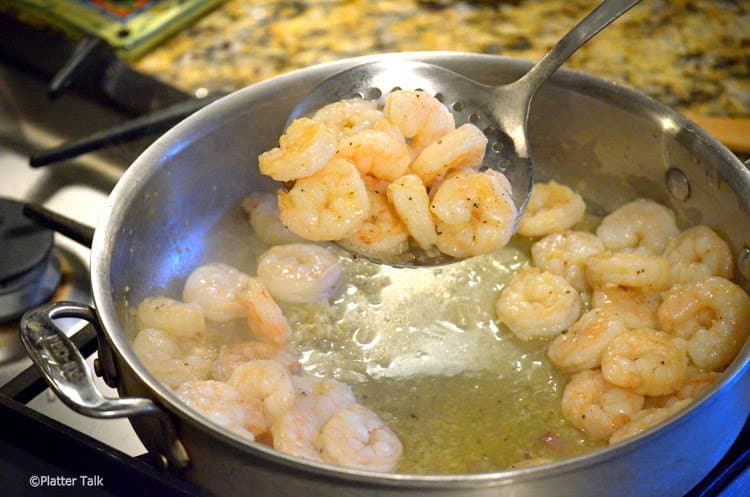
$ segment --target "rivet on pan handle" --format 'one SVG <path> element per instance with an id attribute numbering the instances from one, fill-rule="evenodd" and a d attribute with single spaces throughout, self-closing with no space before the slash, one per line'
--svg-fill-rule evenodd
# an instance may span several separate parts
<path id="1" fill-rule="evenodd" d="M 98 320 L 93 309 L 87 306 L 69 302 L 55 302 L 40 306 L 25 313 L 20 323 L 20 338 L 26 350 L 52 389 L 65 404 L 75 411 L 86 416 L 97 418 L 117 418 L 139 416 L 148 416 L 157 420 L 160 426 L 162 452 L 171 467 L 177 469 L 185 468 L 188 463 L 188 457 L 184 448 L 177 438 L 174 426 L 166 413 L 154 404 L 149 398 L 113 398 L 105 397 L 96 386 L 90 368 L 71 340 L 54 324 L 54 320 L 60 318 L 78 318 L 89 322 L 101 333 Z"/>

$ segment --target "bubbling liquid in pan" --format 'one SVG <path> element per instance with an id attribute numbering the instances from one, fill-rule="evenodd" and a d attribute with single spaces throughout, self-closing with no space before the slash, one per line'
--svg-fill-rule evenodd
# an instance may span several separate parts
<path id="1" fill-rule="evenodd" d="M 522 343 L 496 325 L 493 306 L 505 282 L 528 262 L 528 247 L 518 244 L 497 253 L 438 270 L 375 268 L 368 263 L 344 258 L 346 271 L 351 275 L 341 296 L 327 310 L 305 306 L 285 309 L 295 331 L 294 340 L 302 355 L 303 367 L 316 374 L 338 378 L 350 384 L 360 401 L 372 409 L 398 434 L 405 448 L 398 471 L 417 474 L 466 473 L 501 470 L 525 459 L 541 457 L 555 459 L 574 455 L 598 447 L 599 443 L 586 441 L 577 430 L 565 423 L 560 412 L 560 398 L 567 379 L 546 360 L 543 343 Z"/>
<path id="2" fill-rule="evenodd" d="M 405 448 L 396 472 L 412 474 L 454 474 L 499 471 L 522 461 L 540 458 L 554 460 L 573 456 L 605 445 L 588 439 L 563 420 L 560 410 L 560 400 L 567 377 L 548 362 L 543 341 L 519 342 L 495 319 L 495 302 L 506 283 L 530 262 L 530 240 L 516 236 L 508 247 L 494 254 L 477 257 L 446 266 L 431 268 L 397 268 L 375 264 L 357 257 L 332 244 L 324 246 L 337 256 L 343 270 L 342 286 L 332 301 L 309 304 L 278 303 L 292 328 L 292 350 L 298 356 L 304 372 L 320 377 L 335 378 L 351 386 L 358 401 L 376 413 L 398 436 Z M 256 258 L 269 247 L 254 234 L 241 214 L 232 211 L 207 237 L 206 261 L 222 261 L 250 274 L 256 274 Z M 246 338 L 243 322 L 218 325 L 208 322 L 205 339 L 215 351 L 224 343 L 235 343 Z M 597 222 L 587 219 L 581 225 L 593 226 Z"/>

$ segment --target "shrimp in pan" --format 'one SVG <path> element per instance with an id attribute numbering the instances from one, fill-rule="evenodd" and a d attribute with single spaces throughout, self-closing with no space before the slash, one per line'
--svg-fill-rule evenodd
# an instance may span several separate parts
<path id="1" fill-rule="evenodd" d="M 637 252 L 616 252 L 614 253 L 604 253 L 592 256 L 587 260 L 586 275 L 588 282 L 595 287 L 618 286 L 656 291 L 665 290 L 671 286 L 670 262 L 664 257 Z"/>
<path id="2" fill-rule="evenodd" d="M 532 258 L 535 266 L 563 277 L 580 292 L 589 291 L 590 287 L 585 277 L 585 264 L 588 258 L 604 252 L 605 248 L 602 242 L 594 235 L 587 232 L 566 230 L 548 235 L 533 244 L 531 248 Z"/>
<path id="3" fill-rule="evenodd" d="M 613 338 L 624 332 L 628 329 L 625 323 L 617 317 L 599 309 L 594 309 L 584 314 L 570 327 L 568 331 L 555 337 L 549 345 L 546 353 L 554 365 L 566 372 L 576 372 L 588 369 L 592 369 L 600 366 L 602 357 L 607 346 Z"/>
<path id="4" fill-rule="evenodd" d="M 524 236 L 532 237 L 543 236 L 559 231 L 569 229 L 583 219 L 586 207 L 583 198 L 571 189 L 552 180 L 547 183 L 534 183 L 526 210 L 519 220 L 518 233 Z"/>
<path id="5" fill-rule="evenodd" d="M 259 167 L 262 174 L 269 176 L 278 181 L 288 181 L 309 176 L 321 169 L 334 156 L 337 141 L 336 134 L 323 124 L 307 117 L 294 120 L 279 141 L 280 146 L 263 153 L 258 157 Z"/>
<path id="6" fill-rule="evenodd" d="M 276 345 L 265 342 L 257 341 L 247 341 L 222 346 L 219 351 L 218 357 L 212 371 L 212 375 L 215 380 L 224 381 L 228 380 L 236 368 L 243 363 L 258 359 L 269 360 L 273 360 L 281 364 L 292 373 L 296 372 L 300 369 L 300 365 L 296 358 L 290 353 L 284 349 Z"/>
<path id="7" fill-rule="evenodd" d="M 582 306 L 578 292 L 562 277 L 534 268 L 526 268 L 513 278 L 502 291 L 496 306 L 498 318 L 518 337 L 524 340 L 554 336 L 567 329 L 580 317 Z"/>
<path id="8" fill-rule="evenodd" d="M 609 285 L 594 288 L 591 299 L 591 304 L 593 308 L 601 309 L 611 315 L 623 321 L 628 328 L 658 328 L 657 312 L 661 302 L 661 296 L 659 292 L 645 288 L 635 288 L 620 286 Z"/>
<path id="9" fill-rule="evenodd" d="M 645 199 L 638 199 L 620 207 L 605 217 L 597 228 L 596 233 L 608 249 L 615 251 L 629 251 L 633 250 L 659 256 L 670 239 L 679 233 L 675 220 L 675 215 L 670 209 L 651 200 Z"/>
<path id="10" fill-rule="evenodd" d="M 693 363 L 702 369 L 710 371 L 721 371 L 733 360 L 747 339 L 750 332 L 750 298 L 741 287 L 721 277 L 715 276 L 704 280 L 675 286 L 664 294 L 664 300 L 658 310 L 658 320 L 663 330 L 687 340 L 687 351 Z"/>
<path id="11" fill-rule="evenodd" d="M 614 444 L 635 436 L 665 421 L 686 407 L 691 403 L 691 399 L 684 399 L 676 402 L 668 407 L 660 408 L 652 408 L 644 409 L 634 414 L 631 418 L 629 422 L 617 430 L 609 439 L 609 444 Z"/>
<path id="12" fill-rule="evenodd" d="M 282 452 L 314 461 L 322 461 L 321 452 L 319 445 L 321 429 L 326 422 L 338 411 L 357 402 L 349 386 L 334 379 L 320 378 L 308 376 L 293 376 L 292 381 L 294 385 L 297 397 L 294 406 L 281 417 L 271 428 L 274 448 Z"/>
<path id="13" fill-rule="evenodd" d="M 227 383 L 235 389 L 241 398 L 247 401 L 257 401 L 262 404 L 263 410 L 269 422 L 268 428 L 283 415 L 292 408 L 295 400 L 295 391 L 289 371 L 279 362 L 270 360 L 252 360 L 238 366 L 233 372 Z"/>
<path id="14" fill-rule="evenodd" d="M 344 466 L 374 471 L 387 472 L 395 470 L 399 458 L 403 450 L 401 442 L 393 431 L 389 429 L 374 412 L 358 404 L 352 404 L 333 415 L 322 428 L 320 435 L 321 454 L 324 460 L 331 463 Z"/>
<path id="15" fill-rule="evenodd" d="M 333 159 L 320 170 L 311 176 L 298 180 L 288 192 L 279 191 L 277 195 L 281 221 L 292 232 L 308 240 L 319 241 L 338 240 L 352 235 L 360 229 L 370 210 L 369 198 L 362 178 L 354 165 L 344 159 Z"/>
<path id="16" fill-rule="evenodd" d="M 143 300 L 138 306 L 136 312 L 136 321 L 138 329 L 153 328 L 165 331 L 177 337 L 190 337 L 203 332 L 205 328 L 205 320 L 202 308 L 197 303 L 184 303 L 167 297 L 150 297 Z"/>
<path id="17" fill-rule="evenodd" d="M 718 276 L 728 279 L 732 278 L 734 264 L 730 248 L 726 241 L 710 228 L 703 226 L 695 226 L 682 232 L 667 242 L 663 256 L 672 263 L 672 276 L 673 284 L 685 283 L 702 280 L 712 276 Z"/>
<path id="18" fill-rule="evenodd" d="M 336 257 L 323 247 L 313 244 L 305 244 L 299 243 L 276 246 L 271 248 L 259 256 L 257 272 L 259 277 L 274 298 L 281 301 L 292 303 L 306 303 L 324 301 L 329 298 L 335 293 L 339 286 L 342 274 L 342 269 Z"/>
<path id="19" fill-rule="evenodd" d="M 676 392 L 686 380 L 688 362 L 684 340 L 659 331 L 644 328 L 626 331 L 613 338 L 607 346 L 601 360 L 601 368 L 604 378 L 611 383 L 626 388 L 630 388 L 637 393 L 652 396 L 666 395 Z"/>
<path id="20" fill-rule="evenodd" d="M 250 278 L 246 286 L 236 296 L 237 300 L 244 309 L 249 328 L 258 340 L 270 343 L 282 347 L 286 347 L 291 331 L 289 325 L 281 310 L 259 278 Z"/>
<path id="21" fill-rule="evenodd" d="M 254 440 L 254 435 L 258 435 L 266 430 L 265 417 L 261 410 L 262 406 L 258 403 L 243 401 L 237 391 L 228 384 L 212 380 L 186 382 L 176 390 L 177 397 L 199 413 L 215 423 Z"/>
<path id="22" fill-rule="evenodd" d="M 183 288 L 183 300 L 187 303 L 196 303 L 202 308 L 206 319 L 216 322 L 224 322 L 245 317 L 245 310 L 237 298 L 237 294 L 245 289 L 251 282 L 252 278 L 248 275 L 229 265 L 218 263 L 213 263 L 197 267 L 188 277 Z"/>
<path id="23" fill-rule="evenodd" d="M 701 371 L 693 367 L 688 367 L 687 379 L 683 384 L 681 388 L 671 395 L 651 397 L 648 400 L 648 407 L 669 407 L 680 401 L 688 399 L 693 400 L 698 398 L 713 386 L 717 382 L 722 373 L 714 372 L 707 372 Z"/>
<path id="24" fill-rule="evenodd" d="M 242 202 L 242 208 L 247 214 L 249 223 L 255 233 L 262 241 L 268 245 L 275 245 L 291 243 L 297 243 L 304 240 L 300 237 L 292 233 L 281 223 L 277 201 L 275 194 L 265 192 L 263 193 L 254 193 L 247 196 Z"/>
<path id="25" fill-rule="evenodd" d="M 561 404 L 563 417 L 569 422 L 595 439 L 606 440 L 629 422 L 631 418 L 642 409 L 644 402 L 644 396 L 627 389 L 608 383 L 602 376 L 600 370 L 586 370 L 573 375 L 564 390 Z"/>
<path id="26" fill-rule="evenodd" d="M 208 379 L 211 372 L 212 365 L 216 359 L 217 353 L 215 347 L 192 342 L 183 344 L 179 338 L 169 332 L 151 328 L 146 328 L 138 332 L 132 344 L 133 350 L 149 372 L 171 388 L 177 388 L 185 382 Z"/>

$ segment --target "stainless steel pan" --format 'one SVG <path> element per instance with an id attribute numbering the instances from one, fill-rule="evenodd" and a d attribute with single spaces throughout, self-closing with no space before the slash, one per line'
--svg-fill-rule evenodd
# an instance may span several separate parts
<path id="1" fill-rule="evenodd" d="M 251 445 L 183 409 L 174 394 L 148 374 L 129 347 L 125 334 L 128 305 L 158 291 L 177 292 L 177 283 L 209 256 L 206 233 L 250 191 L 274 187 L 258 174 L 253 158 L 276 142 L 291 107 L 315 84 L 335 72 L 376 57 L 368 57 L 321 65 L 283 75 L 234 93 L 201 110 L 164 135 L 137 159 L 114 188 L 96 231 L 92 251 L 91 274 L 96 312 L 77 304 L 52 304 L 27 313 L 21 332 L 29 350 L 64 401 L 86 415 L 102 417 L 128 416 L 147 447 L 164 455 L 174 471 L 220 495 L 301 496 L 449 495 L 454 496 L 680 496 L 704 477 L 729 448 L 750 413 L 749 345 L 745 347 L 708 396 L 694 403 L 677 418 L 626 443 L 580 457 L 540 467 L 487 474 L 427 476 L 373 474 L 307 462 L 277 453 L 261 445 Z M 533 103 L 529 127 L 531 147 L 540 180 L 553 177 L 580 190 L 593 209 L 608 210 L 638 196 L 648 196 L 672 206 L 683 223 L 712 225 L 729 240 L 742 274 L 750 276 L 750 252 L 746 247 L 750 230 L 750 175 L 741 162 L 716 141 L 675 112 L 639 94 L 582 74 L 561 71 L 544 87 Z M 100 339 L 97 372 L 118 389 L 123 399 L 108 401 L 91 388 L 81 361 L 53 325 L 55 317 L 76 316 L 96 324 Z M 404 57 L 439 64 L 484 83 L 496 85 L 514 80 L 528 69 L 529 63 L 491 56 L 447 53 L 413 53 L 377 57 Z"/>

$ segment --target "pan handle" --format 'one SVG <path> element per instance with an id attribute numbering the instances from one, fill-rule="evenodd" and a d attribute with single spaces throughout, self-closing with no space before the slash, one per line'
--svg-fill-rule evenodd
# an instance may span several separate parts
<path id="1" fill-rule="evenodd" d="M 28 354 L 52 389 L 67 406 L 85 416 L 97 418 L 115 418 L 141 416 L 146 416 L 156 420 L 159 425 L 161 452 L 171 468 L 184 469 L 189 461 L 186 451 L 179 440 L 174 426 L 167 414 L 152 401 L 146 398 L 110 398 L 103 395 L 95 384 L 91 369 L 79 351 L 68 337 L 55 325 L 54 320 L 61 318 L 78 318 L 86 321 L 95 327 L 98 337 L 103 335 L 96 313 L 91 307 L 70 302 L 52 302 L 30 310 L 23 315 L 20 325 L 20 334 L 21 340 Z"/>

